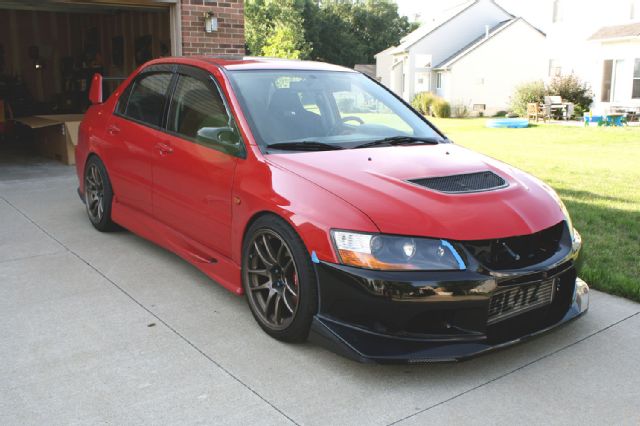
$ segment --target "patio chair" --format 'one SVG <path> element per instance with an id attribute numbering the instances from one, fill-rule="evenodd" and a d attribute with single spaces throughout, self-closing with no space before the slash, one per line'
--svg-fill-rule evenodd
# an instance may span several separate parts
<path id="1" fill-rule="evenodd" d="M 534 119 L 537 123 L 540 118 L 545 122 L 550 118 L 546 108 L 537 103 L 527 103 L 527 117 L 529 120 Z"/>

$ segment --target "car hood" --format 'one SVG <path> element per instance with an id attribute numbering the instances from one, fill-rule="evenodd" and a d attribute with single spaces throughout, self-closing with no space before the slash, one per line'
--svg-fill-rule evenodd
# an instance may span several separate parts
<path id="1" fill-rule="evenodd" d="M 443 238 L 455 240 L 473 240 L 509 237 L 537 232 L 556 224 L 564 219 L 557 197 L 550 187 L 529 175 L 503 163 L 453 144 L 385 147 L 336 151 L 306 152 L 268 155 L 268 161 L 319 185 L 359 209 L 370 218 L 383 233 Z M 451 194 L 438 192 L 407 181 L 411 179 L 446 176 L 492 170 L 508 182 L 507 188 L 475 193 Z"/>

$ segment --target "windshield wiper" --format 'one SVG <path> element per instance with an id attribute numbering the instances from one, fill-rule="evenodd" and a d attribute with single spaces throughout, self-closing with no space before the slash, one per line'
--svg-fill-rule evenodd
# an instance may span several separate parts
<path id="1" fill-rule="evenodd" d="M 266 147 L 269 148 L 281 150 L 302 151 L 314 151 L 335 150 L 339 150 L 344 149 L 342 146 L 314 141 L 291 141 L 289 142 L 284 142 L 268 144 Z"/>
<path id="2" fill-rule="evenodd" d="M 354 147 L 355 148 L 365 148 L 379 146 L 392 146 L 410 144 L 438 144 L 442 142 L 442 140 L 434 138 L 419 137 L 407 136 L 393 136 L 361 144 Z"/>

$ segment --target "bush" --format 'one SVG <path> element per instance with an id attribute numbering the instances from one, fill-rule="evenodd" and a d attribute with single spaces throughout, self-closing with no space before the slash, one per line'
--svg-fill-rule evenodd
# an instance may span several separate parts
<path id="1" fill-rule="evenodd" d="M 424 115 L 431 115 L 431 106 L 434 100 L 438 98 L 436 95 L 430 92 L 420 92 L 416 94 L 411 102 L 411 106 L 419 112 Z"/>
<path id="2" fill-rule="evenodd" d="M 451 108 L 452 114 L 454 117 L 459 118 L 467 118 L 470 114 L 469 107 L 463 104 L 454 104 Z"/>
<path id="3" fill-rule="evenodd" d="M 451 109 L 450 105 L 447 101 L 439 97 L 433 101 L 431 105 L 431 108 L 435 116 L 439 118 L 449 118 L 451 115 Z"/>
<path id="4" fill-rule="evenodd" d="M 575 106 L 575 114 L 579 115 L 580 112 L 589 111 L 593 98 L 593 93 L 587 84 L 583 82 L 574 74 L 562 76 L 557 76 L 552 79 L 547 88 L 547 93 L 550 95 L 560 95 L 564 101 L 572 102 Z"/>
<path id="5" fill-rule="evenodd" d="M 521 84 L 522 85 L 517 86 L 513 95 L 510 101 L 510 110 L 521 116 L 526 116 L 527 112 L 527 103 L 539 103 L 544 101 L 544 97 L 546 94 L 545 86 L 542 80 L 539 80 Z"/>
<path id="6" fill-rule="evenodd" d="M 505 117 L 507 115 L 507 111 L 498 111 L 492 116 L 495 117 Z"/>
<path id="7" fill-rule="evenodd" d="M 546 88 L 542 81 L 534 81 L 522 84 L 516 88 L 510 102 L 511 111 L 521 116 L 525 116 L 527 112 L 527 103 L 538 103 L 544 101 L 544 96 L 561 96 L 562 100 L 574 103 L 574 115 L 579 116 L 584 112 L 589 110 L 592 103 L 593 93 L 586 83 L 582 82 L 576 75 L 570 74 L 571 75 L 559 76 L 554 77 Z"/>

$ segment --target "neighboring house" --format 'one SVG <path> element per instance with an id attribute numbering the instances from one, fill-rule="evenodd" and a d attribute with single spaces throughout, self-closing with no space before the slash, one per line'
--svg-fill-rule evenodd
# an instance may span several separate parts
<path id="1" fill-rule="evenodd" d="M 402 39 L 399 46 L 387 49 L 376 55 L 376 77 L 409 102 L 417 92 L 427 91 L 435 93 L 449 101 L 453 106 L 462 105 L 476 112 L 488 115 L 507 108 L 514 87 L 522 82 L 543 77 L 546 71 L 544 48 L 546 35 L 521 18 L 516 18 L 492 0 L 475 0 L 463 4 L 431 23 L 422 26 Z"/>
<path id="2" fill-rule="evenodd" d="M 566 75 L 573 73 L 588 83 L 594 92 L 594 103 L 591 109 L 599 113 L 611 111 L 612 107 L 640 107 L 640 26 L 640 0 L 608 0 L 606 4 L 588 5 L 582 0 L 540 0 L 539 9 L 545 12 L 539 24 L 547 35 L 548 68 L 546 78 L 550 79 L 557 75 Z"/>

